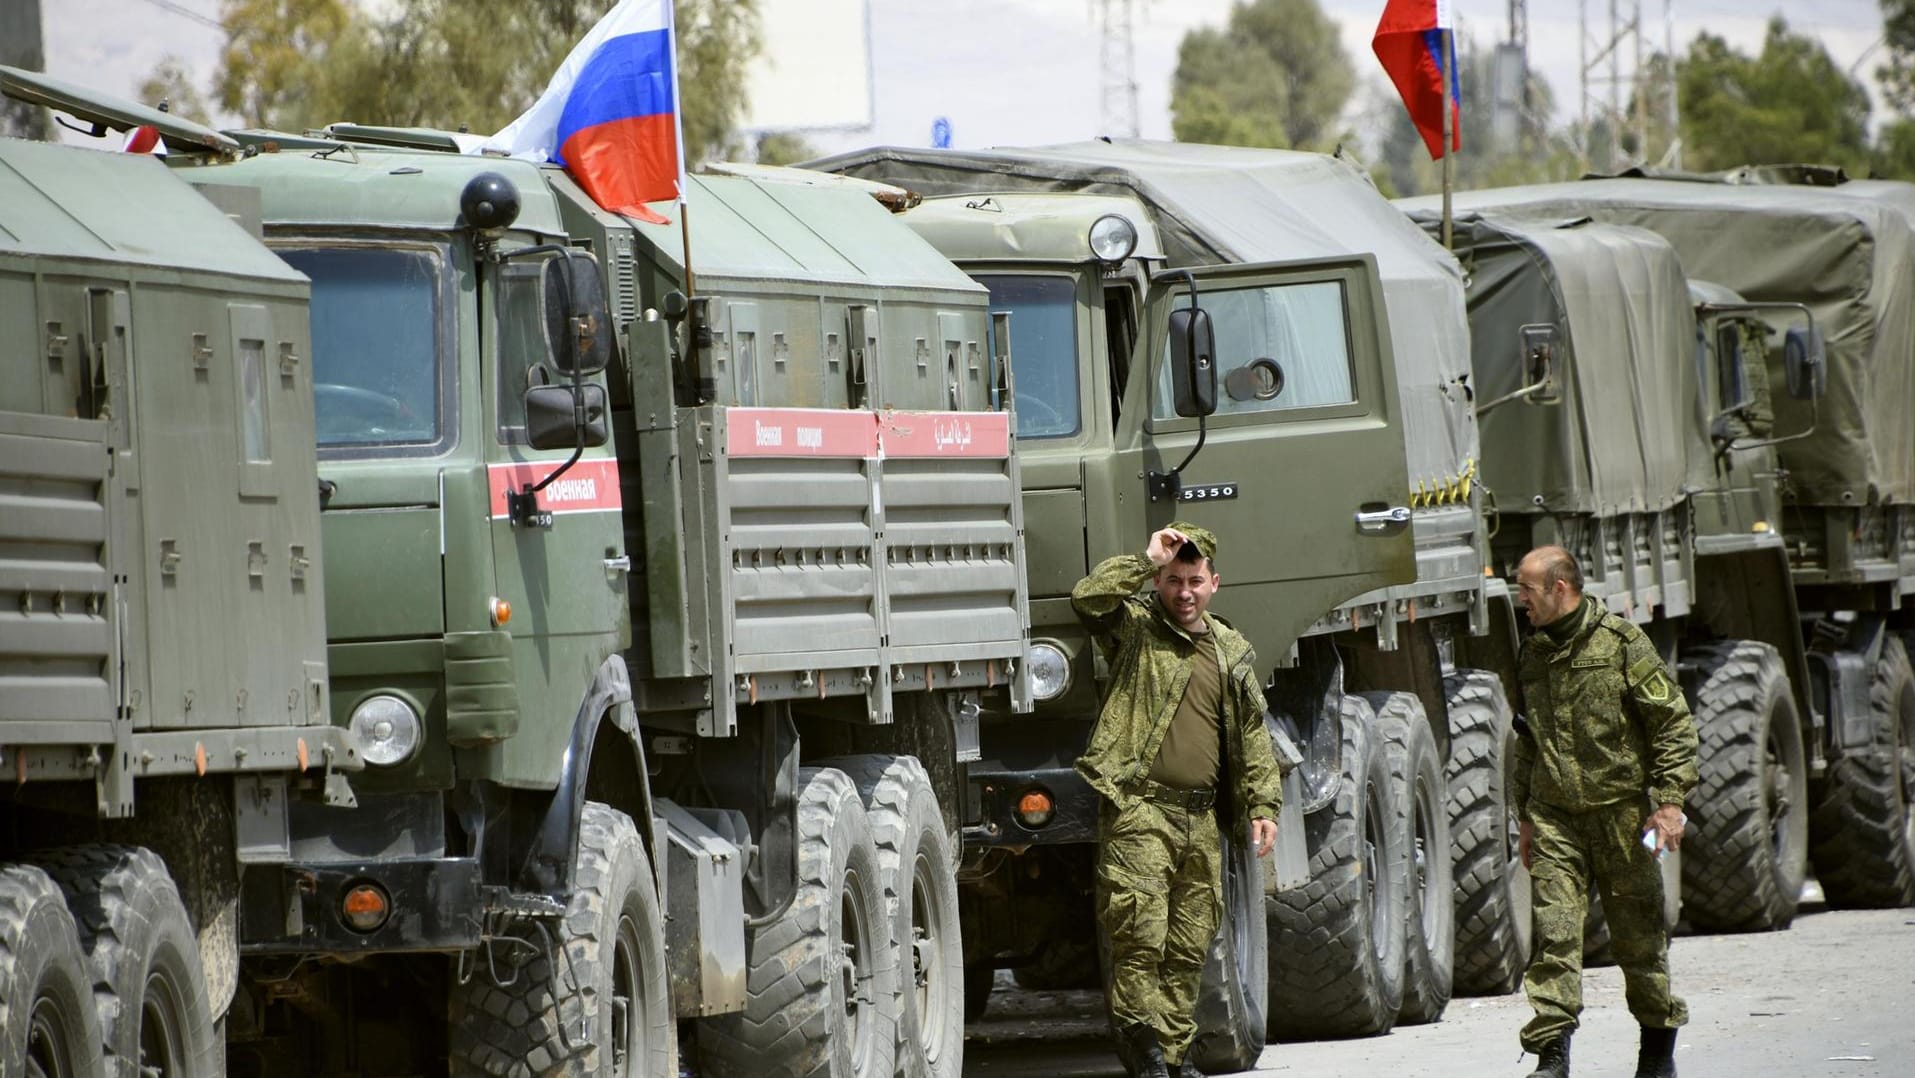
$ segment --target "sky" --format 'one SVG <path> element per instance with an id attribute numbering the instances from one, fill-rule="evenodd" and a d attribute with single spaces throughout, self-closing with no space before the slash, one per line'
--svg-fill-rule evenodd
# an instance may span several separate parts
<path id="1" fill-rule="evenodd" d="M 867 3 L 869 108 L 852 108 L 864 122 L 848 129 L 808 131 L 806 140 L 823 152 L 880 144 L 930 145 L 937 120 L 946 120 L 953 146 L 1029 145 L 1085 139 L 1105 133 L 1101 112 L 1098 0 L 863 0 Z M 210 84 L 224 36 L 205 23 L 217 18 L 219 0 L 42 0 L 49 73 L 127 97 L 163 57 L 178 56 L 203 86 Z M 1876 0 L 1678 0 L 1667 23 L 1664 0 L 1641 0 L 1646 52 L 1660 50 L 1670 26 L 1679 52 L 1705 29 L 1749 53 L 1759 50 L 1769 16 L 1780 12 L 1795 31 L 1819 37 L 1833 57 L 1874 89 L 1872 71 L 1880 61 L 1881 18 Z M 1169 91 L 1179 41 L 1189 29 L 1225 22 L 1232 0 L 1132 0 L 1141 136 L 1170 138 Z M 1610 0 L 1529 0 L 1530 60 L 1555 90 L 1559 122 L 1575 119 L 1580 109 L 1580 11 L 1587 6 L 1592 54 L 1606 40 Z M 1363 79 L 1346 119 L 1357 123 L 1385 82 L 1368 46 L 1383 0 L 1319 0 L 1339 26 L 1343 43 Z M 855 36 L 833 31 L 824 42 L 805 30 L 807 20 L 788 16 L 822 0 L 760 0 L 778 13 L 770 55 L 821 57 L 834 66 L 868 61 Z M 848 112 L 842 92 L 809 92 L 802 72 L 793 72 L 776 94 L 783 122 L 815 105 L 817 122 L 845 128 Z M 1505 38 L 1508 0 L 1452 0 L 1463 34 L 1486 46 Z M 1639 0 L 1616 0 L 1625 19 Z"/>

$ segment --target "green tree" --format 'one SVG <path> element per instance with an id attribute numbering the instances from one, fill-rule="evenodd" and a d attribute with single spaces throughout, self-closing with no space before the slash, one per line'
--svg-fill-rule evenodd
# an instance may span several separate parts
<path id="1" fill-rule="evenodd" d="M 1336 139 L 1336 123 L 1354 88 L 1356 77 L 1349 57 L 1342 48 L 1335 22 L 1326 16 L 1316 0 L 1240 0 L 1232 6 L 1226 28 L 1201 27 L 1188 33 L 1181 42 L 1172 91 L 1173 133 L 1178 140 L 1229 145 L 1326 150 Z"/>
<path id="2" fill-rule="evenodd" d="M 1723 38 L 1707 33 L 1698 36 L 1676 68 L 1684 167 L 1708 171 L 1748 164 L 1811 162 L 1857 168 L 1868 162 L 1867 123 L 1870 107 L 1865 87 L 1846 74 L 1817 40 L 1791 32 L 1782 17 L 1771 19 L 1761 53 L 1753 58 L 1731 47 Z"/>
<path id="3" fill-rule="evenodd" d="M 1877 68 L 1876 74 L 1891 105 L 1903 114 L 1915 113 L 1915 0 L 1880 0 L 1884 22 L 1883 41 L 1889 60 Z"/>
<path id="4" fill-rule="evenodd" d="M 792 165 L 818 157 L 818 153 L 802 135 L 788 132 L 767 132 L 757 137 L 755 162 L 766 165 Z"/>
<path id="5" fill-rule="evenodd" d="M 375 15 L 345 0 L 228 0 L 221 16 L 229 37 L 216 86 L 221 105 L 253 125 L 300 131 L 340 120 L 369 124 L 441 127 L 487 133 L 505 126 L 534 101 L 564 57 L 607 9 L 606 0 L 394 0 Z M 676 5 L 681 118 L 688 165 L 737 149 L 736 129 L 746 104 L 745 71 L 763 48 L 758 0 L 682 0 Z"/>
<path id="6" fill-rule="evenodd" d="M 1878 134 L 1871 154 L 1869 172 L 1872 177 L 1915 181 L 1915 120 L 1905 116 L 1883 125 Z"/>

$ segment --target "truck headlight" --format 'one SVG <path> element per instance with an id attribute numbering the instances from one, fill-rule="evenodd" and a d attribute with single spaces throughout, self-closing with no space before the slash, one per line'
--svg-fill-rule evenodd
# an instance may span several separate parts
<path id="1" fill-rule="evenodd" d="M 1101 261 L 1108 264 L 1121 263 L 1135 251 L 1139 237 L 1136 227 L 1125 217 L 1115 214 L 1106 214 L 1093 222 L 1088 235 L 1090 250 Z"/>
<path id="2" fill-rule="evenodd" d="M 375 695 L 359 703 L 351 714 L 350 729 L 359 743 L 363 759 L 369 764 L 377 766 L 391 766 L 403 762 L 415 754 L 419 746 L 421 729 L 419 717 L 410 704 L 398 697 L 390 695 Z"/>
<path id="3" fill-rule="evenodd" d="M 1056 644 L 1040 641 L 1032 644 L 1029 653 L 1028 663 L 1033 693 L 1038 701 L 1048 701 L 1062 695 L 1070 685 L 1070 665 L 1068 657 Z"/>

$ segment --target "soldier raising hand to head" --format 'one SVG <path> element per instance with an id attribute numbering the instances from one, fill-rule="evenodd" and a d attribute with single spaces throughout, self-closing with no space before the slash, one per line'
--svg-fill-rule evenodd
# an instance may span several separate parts
<path id="1" fill-rule="evenodd" d="M 1249 642 L 1207 609 L 1219 586 L 1216 536 L 1192 524 L 1177 522 L 1152 534 L 1143 554 L 1120 555 L 1101 563 L 1073 589 L 1073 608 L 1111 654 L 1111 674 L 1097 725 L 1077 768 L 1104 799 L 1100 815 L 1097 893 L 1099 927 L 1112 955 L 1109 1003 L 1122 1060 L 1134 1078 L 1164 1078 L 1172 1068 L 1183 1078 L 1200 1074 L 1185 1056 L 1196 1033 L 1193 1010 L 1208 947 L 1217 930 L 1222 909 L 1220 822 L 1235 835 L 1247 835 L 1262 856 L 1274 846 L 1281 795 L 1279 775 L 1263 720 L 1265 705 Z"/>

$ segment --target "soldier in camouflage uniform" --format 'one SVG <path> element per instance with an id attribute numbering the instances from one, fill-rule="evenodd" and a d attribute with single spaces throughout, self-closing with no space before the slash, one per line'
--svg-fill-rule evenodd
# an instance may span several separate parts
<path id="1" fill-rule="evenodd" d="M 1628 1006 L 1642 1028 L 1637 1078 L 1673 1078 L 1676 1029 L 1688 1020 L 1686 1004 L 1671 992 L 1658 858 L 1644 844 L 1651 835 L 1658 850 L 1678 848 L 1683 828 L 1682 804 L 1696 783 L 1697 732 L 1686 702 L 1646 633 L 1582 594 L 1582 575 L 1574 558 L 1559 546 L 1533 550 L 1518 567 L 1518 592 L 1536 632 L 1524 643 L 1519 668 L 1527 722 L 1520 725 L 1509 773 L 1509 801 L 1520 820 L 1520 854 L 1532 877 L 1535 939 L 1524 988 L 1536 1014 L 1521 1032 L 1522 1046 L 1542 1059 L 1530 1078 L 1567 1078 L 1570 1040 L 1581 1011 L 1583 932 L 1591 879 L 1599 887 L 1615 956 L 1624 973 Z"/>
<path id="2" fill-rule="evenodd" d="M 1152 535 L 1145 553 L 1108 558 L 1073 588 L 1072 605 L 1110 657 L 1111 676 L 1100 718 L 1077 769 L 1105 800 L 1100 814 L 1097 895 L 1099 928 L 1110 948 L 1108 1004 L 1125 1066 L 1137 1078 L 1195 1078 L 1201 1073 L 1184 1057 L 1196 1033 L 1193 1013 L 1205 960 L 1222 912 L 1220 814 L 1238 834 L 1248 833 L 1260 857 L 1273 848 L 1281 797 L 1280 778 L 1262 717 L 1266 707 L 1247 640 L 1206 609 L 1218 585 L 1215 535 L 1178 521 Z M 1154 593 L 1138 594 L 1147 582 Z"/>

